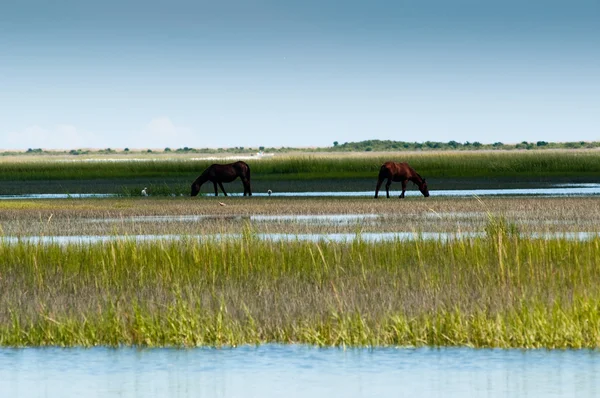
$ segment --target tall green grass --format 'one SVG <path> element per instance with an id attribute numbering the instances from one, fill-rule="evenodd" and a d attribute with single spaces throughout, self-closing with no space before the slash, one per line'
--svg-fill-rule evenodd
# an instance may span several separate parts
<path id="1" fill-rule="evenodd" d="M 585 241 L 527 239 L 520 236 L 501 222 L 489 228 L 485 238 L 447 241 L 423 241 L 365 242 L 359 238 L 347 243 L 324 242 L 279 242 L 259 240 L 249 228 L 241 239 L 134 242 L 125 240 L 101 244 L 60 244 L 0 243 L 0 346 L 53 345 L 108 345 L 179 346 L 252 344 L 270 342 L 363 346 L 385 345 L 503 347 L 598 347 L 600 340 L 600 239 Z"/>
<path id="2" fill-rule="evenodd" d="M 530 151 L 526 152 L 447 152 L 414 154 L 377 154 L 369 156 L 286 156 L 278 158 L 255 160 L 249 160 L 253 178 L 266 180 L 275 179 L 294 179 L 299 180 L 331 178 L 374 178 L 383 162 L 390 160 L 409 162 L 422 176 L 438 178 L 489 177 L 543 177 L 600 176 L 600 156 L 595 151 Z M 178 179 L 182 181 L 192 181 L 207 167 L 215 161 L 196 160 L 192 161 L 178 160 L 150 160 L 132 162 L 58 162 L 54 161 L 16 162 L 0 162 L 0 180 L 8 181 L 47 180 L 126 179 Z"/>

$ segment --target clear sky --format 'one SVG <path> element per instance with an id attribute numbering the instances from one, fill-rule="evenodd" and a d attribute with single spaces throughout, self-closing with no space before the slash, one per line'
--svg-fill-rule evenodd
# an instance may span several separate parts
<path id="1" fill-rule="evenodd" d="M 335 0 L 193 0 L 1 0 L 0 5 L 0 149 L 55 148 L 150 148 L 264 146 L 329 146 L 333 143 L 371 139 L 494 142 L 600 140 L 600 0 Z"/>

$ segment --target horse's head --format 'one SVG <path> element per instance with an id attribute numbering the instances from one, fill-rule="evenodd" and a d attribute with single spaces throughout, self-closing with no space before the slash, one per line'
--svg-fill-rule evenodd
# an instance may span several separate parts
<path id="1" fill-rule="evenodd" d="M 197 196 L 200 191 L 200 184 L 199 184 L 195 181 L 191 186 L 191 195 L 192 197 Z"/>
<path id="2" fill-rule="evenodd" d="M 420 192 L 425 196 L 423 197 L 427 197 L 431 196 L 429 194 L 428 187 L 427 183 L 425 179 L 422 179 L 422 180 L 421 184 L 418 185 Z"/>

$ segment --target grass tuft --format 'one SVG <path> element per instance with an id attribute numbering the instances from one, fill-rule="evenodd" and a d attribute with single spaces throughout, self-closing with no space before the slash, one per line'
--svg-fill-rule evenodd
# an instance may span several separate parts
<path id="1" fill-rule="evenodd" d="M 123 240 L 94 244 L 65 244 L 0 243 L 0 345 L 9 346 L 122 346 L 229 346 L 270 342 L 301 343 L 330 346 L 430 345 L 434 346 L 596 348 L 600 340 L 600 240 L 533 239 L 522 236 L 517 239 L 503 221 L 495 220 L 491 233 L 481 238 L 441 241 L 412 241 L 368 242 L 360 239 L 350 242 L 281 242 L 258 239 L 250 225 L 240 238 L 141 242 Z"/>

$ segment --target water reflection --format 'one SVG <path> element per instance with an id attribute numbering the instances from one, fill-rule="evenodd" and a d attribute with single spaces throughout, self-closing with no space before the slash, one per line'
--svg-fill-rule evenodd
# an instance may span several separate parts
<path id="1" fill-rule="evenodd" d="M 452 197 L 491 196 L 521 196 L 525 195 L 534 196 L 585 196 L 600 195 L 600 184 L 594 183 L 584 183 L 580 184 L 558 184 L 553 187 L 547 188 L 496 189 L 441 190 L 431 189 L 431 196 Z M 253 196 L 265 197 L 371 197 L 374 195 L 374 191 L 345 191 L 325 192 L 316 191 L 312 192 L 273 192 L 271 196 L 266 193 L 253 193 Z M 121 195 L 115 194 L 29 194 L 27 195 L 0 195 L 0 199 L 51 199 L 116 197 Z M 418 190 L 407 190 L 405 196 L 422 196 Z M 397 198 L 402 191 L 390 191 L 390 196 Z M 242 193 L 230 193 L 231 196 L 242 196 Z"/>
<path id="2" fill-rule="evenodd" d="M 92 395 L 98 397 L 189 397 L 193 396 L 228 397 L 364 397 L 391 396 L 422 397 L 568 397 L 597 396 L 600 391 L 600 353 L 586 350 L 518 350 L 447 348 L 396 349 L 392 348 L 356 349 L 317 348 L 298 345 L 269 345 L 254 347 L 242 347 L 230 349 L 152 349 L 140 350 L 132 348 L 108 349 L 103 348 L 81 349 L 38 348 L 16 349 L 0 349 L 0 397 L 18 396 L 24 398 L 44 396 L 77 397 Z"/>
<path id="3" fill-rule="evenodd" d="M 461 232 L 457 233 L 435 232 L 389 232 L 377 233 L 364 232 L 360 233 L 289 234 L 285 233 L 259 233 L 252 235 L 258 239 L 274 241 L 349 242 L 360 239 L 366 242 L 389 241 L 397 240 L 401 241 L 424 240 L 446 241 L 469 238 L 476 238 L 485 236 L 485 232 Z M 194 240 L 201 241 L 227 239 L 241 239 L 243 234 L 225 234 L 185 235 L 178 234 L 168 235 L 86 235 L 64 236 L 0 236 L 0 243 L 9 244 L 21 243 L 44 244 L 88 244 L 121 241 L 133 241 L 137 242 L 150 241 L 177 241 Z M 537 239 L 560 239 L 584 241 L 600 237 L 600 232 L 547 232 L 535 233 L 522 233 L 521 236 Z"/>
<path id="4" fill-rule="evenodd" d="M 524 195 L 535 196 L 583 196 L 600 195 L 600 184 L 581 184 L 585 186 L 577 186 L 546 188 L 499 189 L 479 189 L 457 190 L 440 190 L 430 189 L 430 196 L 455 197 L 488 196 L 520 196 Z M 374 191 L 366 191 L 344 192 L 288 192 L 272 193 L 273 197 L 332 197 L 373 197 Z M 405 195 L 419 197 L 423 195 L 418 190 L 407 190 Z M 390 197 L 398 197 L 402 191 L 390 191 Z M 259 196 L 267 196 L 267 194 L 258 193 L 252 195 Z M 385 191 L 383 196 L 380 195 L 380 199 L 385 198 Z M 239 197 L 242 194 L 232 194 Z"/>
<path id="5" fill-rule="evenodd" d="M 352 233 L 295 234 L 279 233 L 259 233 L 252 235 L 259 239 L 275 241 L 325 241 L 340 242 L 351 241 L 359 238 L 365 241 L 371 242 L 389 240 L 413 240 L 417 239 L 432 240 L 446 240 L 482 236 L 484 234 L 473 232 L 451 233 L 425 232 L 418 233 L 410 232 L 395 232 L 373 233 L 365 232 L 360 234 Z M 85 235 L 63 236 L 0 236 L 0 242 L 12 244 L 19 242 L 49 244 L 53 243 L 64 244 L 86 244 L 119 241 L 150 241 L 165 240 L 169 241 L 198 240 L 240 239 L 244 235 L 232 233 L 222 234 L 188 235 L 175 234 L 171 235 Z"/>

